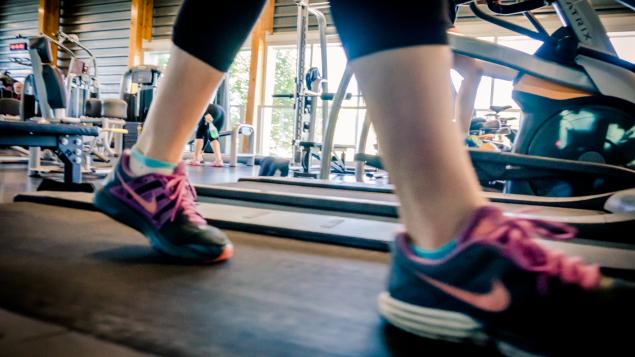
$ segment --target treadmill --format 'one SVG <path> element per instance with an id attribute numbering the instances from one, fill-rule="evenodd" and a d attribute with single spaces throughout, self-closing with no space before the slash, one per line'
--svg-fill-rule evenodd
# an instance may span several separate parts
<path id="1" fill-rule="evenodd" d="M 350 217 L 364 217 L 370 219 L 397 222 L 399 203 L 391 185 L 383 185 L 374 186 L 356 183 L 331 182 L 322 180 L 276 178 L 271 177 L 243 178 L 235 183 L 212 185 L 197 185 L 196 189 L 200 202 L 227 202 L 255 207 L 267 207 L 271 205 L 287 209 L 308 211 L 317 210 Z M 569 224 L 577 227 L 579 237 L 603 241 L 613 241 L 631 243 L 631 239 L 623 233 L 635 230 L 635 210 L 627 204 L 635 194 L 634 189 L 616 193 L 611 193 L 577 198 L 586 208 L 572 208 L 568 204 L 561 204 L 558 198 L 553 198 L 554 206 L 529 206 L 524 203 L 514 203 L 492 200 L 492 204 L 500 208 L 509 216 L 530 219 L 540 219 Z M 527 196 L 522 199 L 531 203 L 532 196 Z"/>
<path id="2" fill-rule="evenodd" d="M 199 211 L 209 223 L 223 229 L 238 231 L 334 246 L 345 246 L 367 250 L 384 252 L 389 251 L 395 233 L 403 229 L 397 217 L 347 211 L 341 208 L 345 206 L 346 198 L 330 198 L 333 205 L 329 208 L 310 207 L 304 204 L 275 203 L 264 200 L 254 200 L 248 197 L 238 197 L 239 186 L 254 183 L 245 179 L 233 184 L 206 186 L 197 186 Z M 614 229 L 610 234 L 602 229 L 613 225 L 597 223 L 577 226 L 583 234 L 571 241 L 559 241 L 543 240 L 542 243 L 573 255 L 579 256 L 589 262 L 595 263 L 606 269 L 617 271 L 621 274 L 635 272 L 635 245 L 626 233 L 631 231 Z M 79 192 L 65 192 L 40 191 L 17 195 L 13 201 L 73 208 L 89 211 L 94 211 L 91 194 Z M 577 217 L 580 222 L 586 219 L 593 213 L 582 209 L 576 217 L 571 209 L 553 208 L 567 213 L 570 220 Z M 217 189 L 230 189 L 226 192 L 237 197 L 214 197 L 211 192 Z M 314 200 L 316 195 L 291 194 L 296 201 Z M 515 212 L 527 218 L 537 218 L 530 213 Z M 387 198 L 395 196 L 391 194 L 385 194 Z M 328 196 L 319 197 L 328 200 Z"/>

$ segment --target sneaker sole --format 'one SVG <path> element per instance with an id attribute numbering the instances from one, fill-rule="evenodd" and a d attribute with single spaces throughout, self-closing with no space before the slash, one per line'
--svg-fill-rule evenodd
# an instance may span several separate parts
<path id="1" fill-rule="evenodd" d="M 483 332 L 482 325 L 473 319 L 466 315 L 454 312 L 436 309 L 427 308 L 407 303 L 394 299 L 386 292 L 382 292 L 378 299 L 378 305 L 380 314 L 390 323 L 399 328 L 419 336 L 428 338 L 453 342 L 471 342 L 480 345 L 484 345 L 489 341 L 489 337 Z"/>
<path id="2" fill-rule="evenodd" d="M 427 308 L 403 302 L 391 297 L 388 292 L 382 292 L 378 298 L 378 308 L 381 315 L 391 324 L 400 329 L 421 337 L 438 340 L 461 343 L 471 343 L 482 346 L 492 342 L 492 338 L 485 333 L 480 323 L 468 316 L 460 313 L 444 310 Z M 513 357 L 538 357 L 543 355 L 527 351 L 504 341 L 497 340 L 493 341 L 498 349 L 503 355 Z"/>
<path id="3" fill-rule="evenodd" d="M 174 245 L 163 239 L 161 235 L 152 225 L 148 223 L 146 218 L 133 210 L 105 191 L 105 189 L 101 189 L 94 194 L 93 203 L 99 210 L 115 220 L 124 224 L 140 232 L 149 239 L 151 246 L 160 252 L 169 256 L 175 257 L 188 260 L 193 260 L 204 263 L 211 263 L 223 261 L 229 259 L 233 256 L 233 245 L 229 244 L 223 247 L 221 254 L 214 258 L 203 257 L 194 250 L 189 250 Z"/>

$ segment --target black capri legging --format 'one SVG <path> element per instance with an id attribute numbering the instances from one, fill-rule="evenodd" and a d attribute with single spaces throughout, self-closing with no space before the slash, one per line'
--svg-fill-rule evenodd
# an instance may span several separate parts
<path id="1" fill-rule="evenodd" d="M 446 30 L 452 25 L 449 19 L 449 10 L 450 0 L 432 0 L 410 1 L 398 0 L 388 1 L 330 0 L 332 16 L 346 52 L 350 60 L 381 51 L 426 44 L 447 44 Z M 266 0 L 247 0 L 223 2 L 222 6 L 212 6 L 213 2 L 205 0 L 185 0 L 182 6 L 174 26 L 173 41 L 178 47 L 222 72 L 226 72 L 249 34 L 264 6 Z"/>
<path id="2" fill-rule="evenodd" d="M 198 124 L 195 136 L 196 139 L 203 139 L 205 148 L 210 141 L 218 140 L 217 136 L 216 138 L 212 137 L 209 131 L 210 127 L 205 120 L 205 115 L 209 114 L 213 117 L 212 123 L 216 128 L 219 132 L 223 130 L 225 121 L 225 113 L 221 106 L 214 104 L 209 104 L 206 110 L 200 120 Z"/>

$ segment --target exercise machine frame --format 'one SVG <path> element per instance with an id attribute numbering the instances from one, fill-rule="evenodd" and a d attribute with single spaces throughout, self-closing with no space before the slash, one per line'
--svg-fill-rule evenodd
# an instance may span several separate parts
<path id="1" fill-rule="evenodd" d="M 580 37 L 579 43 L 582 49 L 576 57 L 577 66 L 567 65 L 544 59 L 500 45 L 453 33 L 448 33 L 450 45 L 454 52 L 485 61 L 495 66 L 515 70 L 521 75 L 528 75 L 547 80 L 595 95 L 614 98 L 629 103 L 635 103 L 635 74 L 632 70 L 633 65 L 618 58 L 597 16 L 587 1 L 577 2 L 575 7 L 565 9 L 564 1 L 558 0 L 553 3 L 565 25 L 573 27 L 573 32 Z M 496 153 L 492 155 L 481 155 L 481 159 L 488 158 L 489 172 L 497 171 L 503 173 L 508 171 L 510 163 L 544 171 L 553 171 L 558 168 L 551 161 L 544 165 L 545 161 L 533 156 L 518 154 Z M 330 157 L 338 114 L 347 87 L 353 73 L 348 68 L 335 96 L 324 138 L 323 151 L 324 157 Z M 578 163 L 581 165 L 567 164 L 568 170 L 559 170 L 564 177 L 582 172 L 575 167 L 581 167 L 587 163 Z M 323 159 L 319 178 L 329 179 L 329 161 Z M 523 27 L 495 18 L 497 24 L 503 24 L 514 31 Z M 523 28 L 523 33 L 531 32 L 534 37 L 546 40 L 546 34 L 539 30 L 532 32 Z M 495 17 L 487 15 L 483 16 L 475 3 L 470 3 L 471 10 L 488 20 Z M 525 179 L 532 179 L 533 173 L 540 175 L 534 170 L 525 170 Z M 576 14 L 582 14 L 587 22 L 572 20 Z M 358 179 L 362 174 L 363 165 L 358 164 Z M 518 3 L 512 10 L 530 10 L 517 7 L 526 3 Z M 625 178 L 632 176 L 631 170 L 624 170 Z M 357 155 L 361 161 L 369 157 Z M 497 170 L 492 170 L 492 165 L 499 166 Z M 363 148 L 360 144 L 359 150 L 363 154 Z M 496 4 L 492 0 L 487 3 Z M 524 178 L 516 176 L 516 180 Z M 590 28 L 590 24 L 597 27 Z M 365 126 L 370 126 L 368 121 Z"/>

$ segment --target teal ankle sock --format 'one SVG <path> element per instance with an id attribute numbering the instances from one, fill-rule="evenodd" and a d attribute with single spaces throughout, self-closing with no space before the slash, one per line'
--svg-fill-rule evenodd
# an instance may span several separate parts
<path id="1" fill-rule="evenodd" d="M 146 174 L 154 172 L 156 173 L 169 174 L 173 172 L 177 165 L 177 164 L 169 162 L 154 159 L 146 156 L 134 146 L 131 151 L 131 164 L 130 166 L 134 174 L 141 175 Z"/>
<path id="2" fill-rule="evenodd" d="M 434 249 L 424 249 L 412 244 L 412 249 L 415 254 L 419 257 L 427 259 L 440 259 L 444 258 L 450 254 L 455 248 L 457 244 L 456 240 L 453 240 L 438 248 Z"/>

